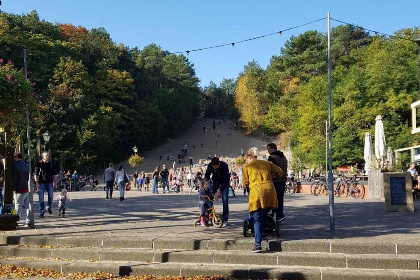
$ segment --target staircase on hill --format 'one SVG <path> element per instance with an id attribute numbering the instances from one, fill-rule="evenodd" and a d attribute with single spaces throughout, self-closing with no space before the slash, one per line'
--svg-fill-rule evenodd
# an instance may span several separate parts
<path id="1" fill-rule="evenodd" d="M 270 251 L 257 254 L 251 252 L 253 245 L 252 240 L 199 239 L 130 239 L 117 237 L 106 239 L 90 237 L 22 236 L 10 236 L 2 235 L 0 241 L 1 265 L 14 264 L 18 266 L 49 269 L 54 271 L 66 273 L 99 271 L 120 276 L 130 275 L 181 276 L 190 276 L 203 275 L 210 276 L 219 275 L 241 279 L 312 279 L 316 280 L 365 279 L 420 279 L 420 243 L 362 242 L 338 240 L 273 241 L 267 241 L 265 245 Z"/>

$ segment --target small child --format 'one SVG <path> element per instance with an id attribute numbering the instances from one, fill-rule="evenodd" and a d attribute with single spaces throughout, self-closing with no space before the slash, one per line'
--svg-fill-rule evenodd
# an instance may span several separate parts
<path id="1" fill-rule="evenodd" d="M 140 192 L 143 184 L 143 178 L 139 177 L 138 179 L 137 177 L 137 181 L 136 183 L 138 192 L 139 190 Z"/>
<path id="2" fill-rule="evenodd" d="M 201 208 L 200 221 L 201 225 L 205 227 L 206 225 L 205 221 L 205 217 L 207 210 L 208 209 L 213 206 L 213 195 L 210 190 L 210 185 L 209 181 L 201 180 L 201 186 L 199 192 L 199 207 Z"/>
<path id="3" fill-rule="evenodd" d="M 71 201 L 71 199 L 69 199 L 67 195 L 67 191 L 66 189 L 62 189 L 61 193 L 56 199 L 58 200 L 59 212 L 59 216 L 65 217 L 66 204 L 67 200 L 69 200 Z"/>

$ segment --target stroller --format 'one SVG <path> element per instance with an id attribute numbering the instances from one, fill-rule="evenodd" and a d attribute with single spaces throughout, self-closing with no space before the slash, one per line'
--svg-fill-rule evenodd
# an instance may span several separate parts
<path id="1" fill-rule="evenodd" d="M 274 220 L 274 216 L 273 213 L 269 213 L 267 219 L 266 224 L 265 233 L 270 233 L 275 232 L 277 237 L 280 237 L 280 225 L 281 223 Z M 251 231 L 251 234 L 254 234 L 254 221 L 253 217 L 250 213 L 248 218 L 244 220 L 243 225 L 243 233 L 244 237 L 249 237 Z"/>
<path id="2" fill-rule="evenodd" d="M 190 194 L 191 194 L 193 190 L 194 190 L 198 191 L 201 185 L 201 180 L 202 180 L 201 176 L 196 176 L 193 181 L 193 184 L 191 188 L 190 189 L 189 195 Z"/>

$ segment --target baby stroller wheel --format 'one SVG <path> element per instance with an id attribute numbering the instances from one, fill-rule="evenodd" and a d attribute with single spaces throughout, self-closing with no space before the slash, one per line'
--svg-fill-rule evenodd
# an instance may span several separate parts
<path id="1" fill-rule="evenodd" d="M 243 233 L 244 237 L 248 237 L 250 236 L 249 232 L 250 228 L 250 224 L 247 218 L 245 221 L 244 219 L 243 226 Z"/>
<path id="2" fill-rule="evenodd" d="M 222 216 L 221 214 L 215 214 L 212 219 L 212 221 L 214 226 L 219 228 L 223 225 Z"/>

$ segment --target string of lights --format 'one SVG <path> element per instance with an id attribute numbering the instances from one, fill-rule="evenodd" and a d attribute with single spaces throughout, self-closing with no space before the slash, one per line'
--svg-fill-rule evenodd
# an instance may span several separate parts
<path id="1" fill-rule="evenodd" d="M 315 20 L 302 24 L 288 28 L 275 32 L 246 39 L 234 42 L 211 46 L 188 50 L 186 51 L 171 52 L 170 54 L 180 54 L 184 53 L 188 54 L 192 52 L 202 51 L 205 50 L 223 47 L 230 46 L 234 47 L 235 45 L 267 37 L 275 35 L 282 35 L 282 33 L 288 31 L 299 28 L 300 27 L 315 23 L 320 21 L 325 20 L 325 17 Z"/>
<path id="2" fill-rule="evenodd" d="M 329 18 L 333 21 L 348 25 L 354 26 L 354 27 L 362 29 L 366 31 L 368 31 L 373 33 L 376 35 L 381 35 L 386 36 L 391 38 L 395 38 L 402 39 L 414 42 L 414 40 L 399 36 L 391 35 L 381 32 L 373 30 L 360 26 L 350 23 L 340 20 L 332 18 Z"/>

